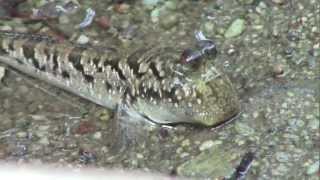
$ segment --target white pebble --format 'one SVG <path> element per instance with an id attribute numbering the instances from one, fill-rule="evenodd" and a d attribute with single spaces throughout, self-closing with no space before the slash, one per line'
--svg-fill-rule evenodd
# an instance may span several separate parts
<path id="1" fill-rule="evenodd" d="M 0 66 L 0 80 L 2 80 L 4 78 L 5 74 L 5 68 L 2 66 Z"/>
<path id="2" fill-rule="evenodd" d="M 88 37 L 84 35 L 80 35 L 77 41 L 77 43 L 82 44 L 87 44 L 89 42 L 89 38 Z"/>

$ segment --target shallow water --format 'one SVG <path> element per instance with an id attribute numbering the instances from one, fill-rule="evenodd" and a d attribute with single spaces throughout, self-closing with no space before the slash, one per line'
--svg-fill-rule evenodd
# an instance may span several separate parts
<path id="1" fill-rule="evenodd" d="M 247 179 L 317 179 L 319 175 L 319 121 L 319 109 L 320 5 L 318 1 L 286 1 L 276 0 L 267 2 L 250 0 L 227 1 L 191 1 L 159 0 L 159 4 L 149 7 L 140 1 L 132 1 L 119 5 L 108 1 L 96 0 L 83 3 L 77 14 L 70 14 L 58 17 L 58 21 L 41 21 L 34 23 L 27 23 L 19 18 L 0 21 L 1 27 L 19 31 L 43 32 L 78 42 L 81 34 L 89 38 L 89 42 L 101 46 L 117 46 L 127 52 L 132 47 L 138 47 L 150 43 L 187 48 L 194 43 L 194 31 L 201 30 L 208 37 L 216 42 L 218 52 L 214 62 L 216 67 L 227 73 L 238 92 L 241 101 L 242 113 L 233 122 L 217 129 L 179 125 L 174 127 L 142 126 L 136 124 L 118 125 L 114 113 L 77 97 L 8 69 L 0 87 L 0 159 L 6 161 L 56 164 L 57 166 L 70 165 L 77 167 L 93 167 L 136 169 L 144 171 L 159 172 L 167 175 L 190 176 L 199 179 L 207 178 L 230 177 L 246 153 L 254 150 L 256 157 L 247 175 Z M 84 17 L 84 10 L 89 7 L 96 11 L 96 19 L 103 17 L 109 20 L 108 28 L 95 21 L 88 27 L 82 30 L 74 28 Z M 28 11 L 31 7 L 40 8 L 42 3 L 33 2 L 19 5 L 20 10 Z M 232 26 L 237 19 L 245 24 Z"/>

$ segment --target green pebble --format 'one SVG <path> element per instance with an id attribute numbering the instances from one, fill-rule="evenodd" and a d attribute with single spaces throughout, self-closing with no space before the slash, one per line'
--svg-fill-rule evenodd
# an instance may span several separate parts
<path id="1" fill-rule="evenodd" d="M 253 0 L 239 0 L 239 2 L 245 5 L 249 5 L 253 3 L 255 1 Z"/>
<path id="2" fill-rule="evenodd" d="M 165 15 L 160 17 L 160 25 L 165 29 L 170 29 L 176 25 L 178 24 L 179 20 L 178 14 L 174 13 L 169 13 Z"/>
<path id="3" fill-rule="evenodd" d="M 190 146 L 190 141 L 191 140 L 187 139 L 183 141 L 182 142 L 181 146 L 183 147 Z"/>
<path id="4" fill-rule="evenodd" d="M 245 23 L 246 25 L 245 20 L 241 19 L 237 19 L 233 21 L 226 31 L 224 35 L 225 38 L 230 38 L 238 36 L 244 31 L 246 27 L 245 25 Z"/>
<path id="5" fill-rule="evenodd" d="M 99 111 L 98 114 L 99 120 L 103 121 L 107 121 L 111 118 L 111 114 L 109 110 L 101 110 L 103 111 Z"/>
<path id="6" fill-rule="evenodd" d="M 215 28 L 215 24 L 212 22 L 206 22 L 205 24 L 204 22 L 203 29 L 206 34 L 214 34 Z"/>
<path id="7" fill-rule="evenodd" d="M 208 179 L 209 176 L 211 179 L 228 176 L 232 173 L 233 169 L 232 164 L 230 163 L 233 159 L 231 154 L 233 154 L 232 152 L 227 150 L 220 147 L 216 147 L 206 151 L 204 151 L 200 154 L 194 158 L 178 166 L 177 171 L 178 174 L 184 176 L 190 176 L 195 177 L 199 179 L 203 178 Z"/>
<path id="8" fill-rule="evenodd" d="M 152 8 L 158 4 L 158 3 L 162 1 L 163 0 L 143 0 L 142 3 L 142 4 L 148 8 Z"/>
<path id="9" fill-rule="evenodd" d="M 315 173 L 319 170 L 320 162 L 320 161 L 317 161 L 311 165 L 307 168 L 307 174 L 310 175 L 314 174 Z"/>
<path id="10" fill-rule="evenodd" d="M 254 129 L 243 123 L 238 122 L 237 124 L 236 122 L 235 129 L 239 134 L 246 136 L 249 136 L 254 134 Z"/>
<path id="11" fill-rule="evenodd" d="M 150 14 L 151 17 L 151 21 L 154 23 L 158 22 L 159 20 L 160 13 L 161 9 L 159 8 L 155 8 L 157 9 L 152 10 Z"/>
<path id="12" fill-rule="evenodd" d="M 167 9 L 172 10 L 176 10 L 177 8 L 177 2 L 174 0 L 170 1 L 166 1 L 164 5 Z"/>

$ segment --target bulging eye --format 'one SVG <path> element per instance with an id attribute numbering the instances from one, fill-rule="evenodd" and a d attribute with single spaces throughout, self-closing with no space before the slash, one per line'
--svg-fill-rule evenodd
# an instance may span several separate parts
<path id="1" fill-rule="evenodd" d="M 181 57 L 180 59 L 182 64 L 187 64 L 192 63 L 199 60 L 201 58 L 201 54 L 200 53 L 189 48 L 187 49 L 186 49 L 182 52 Z"/>
<path id="2" fill-rule="evenodd" d="M 182 64 L 198 64 L 205 56 L 216 55 L 217 52 L 216 47 L 216 46 L 213 40 L 209 39 L 208 39 L 204 36 L 202 32 L 195 32 L 195 36 L 197 40 L 196 44 L 196 48 L 194 49 L 189 48 L 184 50 L 181 54 L 181 55 L 180 59 Z"/>

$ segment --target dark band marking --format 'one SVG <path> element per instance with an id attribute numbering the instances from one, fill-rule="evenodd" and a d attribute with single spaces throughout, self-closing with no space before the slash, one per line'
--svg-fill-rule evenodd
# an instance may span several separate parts
<path id="1" fill-rule="evenodd" d="M 73 49 L 75 50 L 72 50 L 68 57 L 69 63 L 70 61 L 75 69 L 83 74 L 85 74 L 84 72 L 84 68 L 82 64 L 81 63 L 81 55 L 77 49 Z"/>
<path id="2" fill-rule="evenodd" d="M 35 59 L 35 55 L 34 44 L 28 43 L 23 43 L 23 45 L 22 45 L 24 57 L 27 59 Z"/>
<path id="3" fill-rule="evenodd" d="M 57 74 L 58 64 L 57 57 L 58 59 L 58 52 L 56 48 L 54 48 L 53 53 L 52 63 L 53 65 L 52 69 L 54 74 Z"/>
<path id="4" fill-rule="evenodd" d="M 66 71 L 62 71 L 62 73 L 61 74 L 64 79 L 70 79 L 70 74 Z"/>

